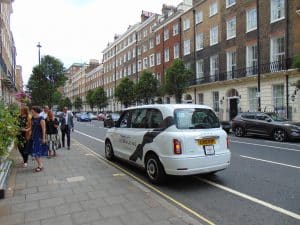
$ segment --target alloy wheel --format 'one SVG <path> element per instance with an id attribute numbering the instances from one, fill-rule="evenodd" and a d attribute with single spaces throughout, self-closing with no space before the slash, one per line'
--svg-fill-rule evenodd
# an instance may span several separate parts
<path id="1" fill-rule="evenodd" d="M 275 129 L 273 136 L 275 141 L 281 142 L 285 141 L 286 137 L 286 134 L 284 130 L 278 129 L 276 131 Z"/>
<path id="2" fill-rule="evenodd" d="M 235 131 L 235 135 L 238 137 L 240 137 L 244 136 L 244 131 L 242 127 L 236 127 Z"/>

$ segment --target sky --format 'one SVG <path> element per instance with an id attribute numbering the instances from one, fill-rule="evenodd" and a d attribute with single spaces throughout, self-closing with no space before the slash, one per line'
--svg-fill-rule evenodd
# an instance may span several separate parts
<path id="1" fill-rule="evenodd" d="M 41 45 L 41 56 L 46 55 L 51 55 L 61 60 L 67 69 L 73 63 L 88 63 L 90 59 L 101 59 L 101 53 L 108 43 L 113 41 L 114 34 L 122 34 L 128 27 L 140 21 L 140 17 L 142 10 L 148 11 L 156 13 L 161 13 L 162 4 L 165 4 L 177 6 L 183 0 L 97 0 L 15 0 L 13 3 L 13 13 L 11 16 L 11 27 L 14 37 L 17 53 L 17 64 L 22 66 L 24 84 L 26 84 L 31 74 L 33 67 L 38 64 L 38 50 L 37 45 L 39 41 Z"/>

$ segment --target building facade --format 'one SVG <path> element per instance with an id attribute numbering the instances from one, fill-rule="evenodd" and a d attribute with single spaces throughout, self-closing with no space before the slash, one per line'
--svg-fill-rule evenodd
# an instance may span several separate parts
<path id="1" fill-rule="evenodd" d="M 1 36 L 0 41 L 0 99 L 1 99 L 8 103 L 11 103 L 15 101 L 16 85 L 15 85 L 16 55 L 16 50 L 15 46 L 12 32 L 10 26 L 10 17 L 13 11 L 12 8 L 12 0 L 0 1 L 0 32 Z"/>

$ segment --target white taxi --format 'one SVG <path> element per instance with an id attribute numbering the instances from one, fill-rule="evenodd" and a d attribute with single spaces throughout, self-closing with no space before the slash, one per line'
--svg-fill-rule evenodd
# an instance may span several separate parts
<path id="1" fill-rule="evenodd" d="M 167 175 L 189 175 L 207 173 L 213 173 L 225 169 L 230 165 L 231 153 L 229 149 L 228 137 L 226 133 L 222 128 L 217 117 L 211 108 L 203 105 L 185 104 L 156 104 L 128 108 L 122 114 L 115 127 L 111 128 L 107 131 L 105 142 L 105 155 L 108 160 L 112 160 L 116 157 L 124 159 L 145 168 L 149 179 L 153 183 L 162 183 Z"/>

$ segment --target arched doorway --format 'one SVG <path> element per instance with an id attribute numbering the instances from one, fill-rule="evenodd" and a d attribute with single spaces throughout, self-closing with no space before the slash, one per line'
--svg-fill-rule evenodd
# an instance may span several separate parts
<path id="1" fill-rule="evenodd" d="M 234 89 L 230 89 L 227 93 L 227 95 L 229 110 L 229 119 L 231 120 L 238 114 L 238 110 L 239 98 L 240 100 L 239 94 L 237 90 L 233 88 Z"/>

